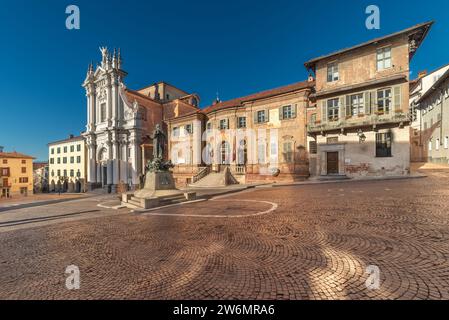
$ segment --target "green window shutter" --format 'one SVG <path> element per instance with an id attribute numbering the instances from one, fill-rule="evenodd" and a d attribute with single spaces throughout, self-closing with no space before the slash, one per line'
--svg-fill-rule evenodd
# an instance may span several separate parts
<path id="1" fill-rule="evenodd" d="M 401 104 L 401 86 L 397 86 L 393 87 L 393 98 L 394 110 L 400 110 L 402 109 Z"/>
<path id="2" fill-rule="evenodd" d="M 323 123 L 327 122 L 327 100 L 322 100 L 321 103 L 321 122 Z"/>
<path id="3" fill-rule="evenodd" d="M 345 103 L 345 98 L 344 96 L 339 98 L 339 115 L 340 119 L 344 119 L 345 117 L 346 106 Z"/>
<path id="4" fill-rule="evenodd" d="M 371 92 L 368 91 L 364 93 L 364 98 L 365 110 L 365 114 L 367 115 L 371 114 L 372 110 L 371 105 L 372 107 L 371 96 Z"/>
<path id="5" fill-rule="evenodd" d="M 283 120 L 283 107 L 280 107 L 279 110 L 279 120 Z"/>
<path id="6" fill-rule="evenodd" d="M 372 107 L 371 112 L 374 113 L 378 111 L 378 107 L 377 94 L 377 90 L 373 90 L 375 91 L 371 91 L 371 95 Z"/>
<path id="7" fill-rule="evenodd" d="M 348 95 L 346 97 L 346 116 L 350 116 L 352 115 L 351 106 L 351 100 L 350 102 L 351 97 L 352 96 Z"/>
<path id="8" fill-rule="evenodd" d="M 297 112 L 297 104 L 293 104 L 295 105 L 292 105 L 292 118 L 296 118 Z"/>
<path id="9" fill-rule="evenodd" d="M 265 122 L 269 122 L 270 121 L 269 118 L 269 109 L 266 109 L 265 112 Z"/>

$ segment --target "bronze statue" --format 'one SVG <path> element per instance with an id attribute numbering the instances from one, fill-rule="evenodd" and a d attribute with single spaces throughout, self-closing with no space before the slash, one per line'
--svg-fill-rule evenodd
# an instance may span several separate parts
<path id="1" fill-rule="evenodd" d="M 153 132 L 153 138 L 152 136 L 153 142 L 153 155 L 154 159 L 158 158 L 162 159 L 164 156 L 165 144 L 165 140 L 166 138 L 164 133 L 161 129 L 161 128 L 160 124 L 156 124 L 156 128 Z"/>

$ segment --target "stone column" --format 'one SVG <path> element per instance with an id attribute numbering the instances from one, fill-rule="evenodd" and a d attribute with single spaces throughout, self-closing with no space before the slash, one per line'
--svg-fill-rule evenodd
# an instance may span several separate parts
<path id="1" fill-rule="evenodd" d="M 112 143 L 112 153 L 113 155 L 111 160 L 112 162 L 112 179 L 113 189 L 114 193 L 116 191 L 116 187 L 119 183 L 120 174 L 119 167 L 119 158 L 120 160 L 119 153 L 119 149 L 118 142 L 119 141 L 115 140 Z"/>

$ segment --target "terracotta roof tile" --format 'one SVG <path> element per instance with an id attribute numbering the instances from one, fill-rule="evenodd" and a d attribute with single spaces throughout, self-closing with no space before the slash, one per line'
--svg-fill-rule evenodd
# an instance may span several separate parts
<path id="1" fill-rule="evenodd" d="M 1 152 L 0 154 L 0 158 L 10 158 L 27 159 L 35 159 L 34 157 L 20 153 L 16 152 Z"/>
<path id="2" fill-rule="evenodd" d="M 222 102 L 207 107 L 202 111 L 205 113 L 209 113 L 211 112 L 228 108 L 241 106 L 243 102 L 251 101 L 270 97 L 299 90 L 311 88 L 315 85 L 314 81 L 303 81 L 281 87 L 260 92 L 246 96 Z"/>

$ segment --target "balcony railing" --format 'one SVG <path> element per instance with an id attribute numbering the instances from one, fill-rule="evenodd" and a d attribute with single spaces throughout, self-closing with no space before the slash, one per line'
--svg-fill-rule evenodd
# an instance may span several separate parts
<path id="1" fill-rule="evenodd" d="M 353 116 L 349 118 L 342 119 L 338 119 L 334 121 L 330 121 L 322 123 L 318 122 L 313 124 L 313 123 L 308 125 L 308 132 L 311 133 L 344 129 L 368 126 L 373 126 L 382 124 L 395 123 L 402 123 L 410 121 L 410 114 L 406 112 L 393 111 L 386 114 L 379 113 L 375 114 L 359 116 Z"/>
<path id="2" fill-rule="evenodd" d="M 236 165 L 234 171 L 235 169 L 235 174 L 243 175 L 246 174 L 246 166 L 244 165 Z"/>

